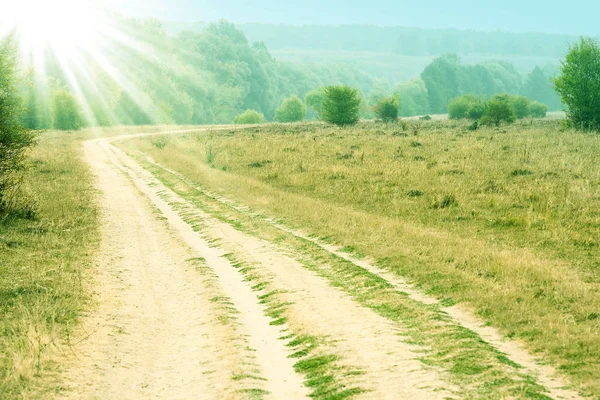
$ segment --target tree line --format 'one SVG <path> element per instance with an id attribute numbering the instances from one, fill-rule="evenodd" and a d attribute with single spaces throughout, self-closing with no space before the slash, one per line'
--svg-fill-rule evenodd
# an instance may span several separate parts
<path id="1" fill-rule="evenodd" d="M 111 62 L 120 75 L 119 79 L 107 72 L 105 67 L 91 56 L 82 60 L 83 68 L 71 71 L 71 77 L 61 68 L 60 61 L 48 56 L 45 79 L 40 82 L 38 70 L 32 72 L 30 81 L 20 85 L 25 100 L 24 125 L 31 129 L 77 129 L 83 126 L 140 125 L 156 123 L 173 124 L 199 124 L 228 123 L 247 110 L 254 110 L 267 121 L 278 120 L 276 113 L 282 102 L 293 95 L 301 99 L 316 88 L 334 85 L 347 85 L 357 88 L 362 99 L 361 118 L 374 118 L 373 107 L 381 98 L 396 95 L 400 98 L 399 116 L 407 116 L 446 113 L 449 100 L 467 93 L 489 97 L 499 93 L 519 94 L 548 105 L 551 110 L 559 110 L 562 106 L 552 87 L 550 72 L 538 67 L 525 77 L 511 65 L 503 62 L 487 62 L 475 65 L 462 65 L 458 56 L 448 55 L 437 58 L 424 70 L 420 77 L 396 84 L 376 78 L 356 68 L 341 64 L 302 64 L 277 61 L 263 42 L 251 43 L 243 32 L 231 23 L 224 21 L 207 25 L 202 32 L 185 31 L 171 37 L 157 20 L 132 20 L 115 16 L 116 24 L 137 42 L 135 50 L 120 42 L 113 43 Z M 318 117 L 309 106 L 308 118 L 314 119 Z M 73 90 L 73 76 L 78 82 L 78 91 Z"/>
<path id="2" fill-rule="evenodd" d="M 337 26 L 309 25 L 300 26 L 281 24 L 244 23 L 238 25 L 251 41 L 263 41 L 273 50 L 353 51 L 393 53 L 411 56 L 436 56 L 451 53 L 467 55 L 472 54 L 533 56 L 544 57 L 562 57 L 570 45 L 579 39 L 575 36 L 539 33 L 483 32 L 453 29 L 433 29 L 410 27 L 388 27 L 354 24 Z M 183 30 L 202 31 L 209 24 L 205 23 L 166 22 L 169 32 L 179 32 Z"/>

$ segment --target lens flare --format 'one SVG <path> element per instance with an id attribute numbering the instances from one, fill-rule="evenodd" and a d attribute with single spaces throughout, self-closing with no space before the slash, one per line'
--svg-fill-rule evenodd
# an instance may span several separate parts
<path id="1" fill-rule="evenodd" d="M 100 11 L 96 2 L 92 1 L 70 0 L 18 0 L 4 3 L 0 8 L 0 34 L 15 34 L 18 38 L 21 51 L 36 51 L 48 46 L 56 52 L 68 56 L 78 51 L 95 45 L 100 21 Z"/>
<path id="2" fill-rule="evenodd" d="M 46 97 L 44 101 L 49 105 L 52 91 L 58 89 L 56 81 L 65 86 L 75 96 L 88 123 L 92 125 L 96 124 L 98 114 L 106 114 L 112 123 L 120 124 L 119 118 L 112 114 L 109 98 L 114 98 L 115 89 L 134 100 L 149 115 L 156 114 L 156 107 L 138 93 L 142 92 L 124 72 L 135 68 L 128 61 L 134 54 L 140 57 L 151 57 L 151 51 L 145 47 L 123 27 L 122 19 L 106 9 L 109 3 L 105 0 L 8 0 L 0 2 L 0 40 L 10 36 L 18 46 L 20 62 L 26 71 L 32 71 L 32 84 L 40 97 Z M 48 77 L 57 78 L 49 81 Z"/>

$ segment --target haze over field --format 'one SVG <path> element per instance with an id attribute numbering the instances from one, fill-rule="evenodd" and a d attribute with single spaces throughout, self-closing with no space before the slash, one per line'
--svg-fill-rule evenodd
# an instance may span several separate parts
<path id="1" fill-rule="evenodd" d="M 0 0 L 0 400 L 51 399 L 363 400 L 382 399 L 437 400 L 453 399 L 600 400 L 600 75 L 599 4 L 574 0 L 557 7 L 546 1 L 351 1 L 61 0 Z"/>

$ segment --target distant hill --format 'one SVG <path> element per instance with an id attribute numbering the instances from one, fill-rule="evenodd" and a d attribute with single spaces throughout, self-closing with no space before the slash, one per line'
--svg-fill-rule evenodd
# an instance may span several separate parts
<path id="1" fill-rule="evenodd" d="M 577 40 L 577 36 L 537 33 L 483 32 L 449 29 L 436 30 L 407 27 L 386 27 L 366 25 L 350 25 L 330 26 L 308 25 L 303 26 L 259 24 L 248 23 L 235 25 L 244 32 L 250 41 L 263 41 L 272 51 L 287 50 L 305 50 L 369 52 L 390 53 L 411 56 L 434 56 L 450 53 L 465 55 L 500 55 L 538 57 L 559 57 L 563 56 L 569 44 Z M 206 26 L 205 22 L 192 23 L 188 22 L 162 21 L 169 33 L 175 34 L 184 30 L 200 31 Z"/>
<path id="2" fill-rule="evenodd" d="M 464 63 L 471 64 L 492 60 L 510 62 L 521 73 L 526 74 L 536 66 L 556 67 L 571 43 L 579 39 L 575 36 L 535 33 L 485 32 L 465 31 L 450 29 L 440 30 L 403 27 L 386 27 L 363 25 L 322 26 L 312 25 L 302 26 L 258 24 L 235 24 L 244 33 L 250 42 L 264 42 L 274 56 L 280 60 L 304 63 L 330 63 L 339 62 L 356 67 L 374 76 L 391 81 L 403 81 L 418 75 L 438 55 L 453 53 L 460 55 Z M 162 21 L 169 35 L 187 30 L 197 32 L 201 31 L 209 24 L 205 22 L 193 22 Z"/>

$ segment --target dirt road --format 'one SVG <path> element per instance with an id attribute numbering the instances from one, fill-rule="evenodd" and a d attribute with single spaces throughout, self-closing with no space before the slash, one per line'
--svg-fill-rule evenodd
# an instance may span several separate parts
<path id="1" fill-rule="evenodd" d="M 359 304 L 273 244 L 240 231 L 193 206 L 164 186 L 149 173 L 104 138 L 84 143 L 85 157 L 97 179 L 97 187 L 101 191 L 102 237 L 93 280 L 96 304 L 84 319 L 82 339 L 74 348 L 75 356 L 66 364 L 66 390 L 58 397 L 77 399 L 256 399 L 308 399 L 311 388 L 333 379 L 337 392 L 367 399 L 439 399 L 453 397 L 454 387 L 443 371 L 426 367 L 419 359 L 419 347 L 408 343 L 402 331 L 388 320 Z M 331 370 L 308 370 L 295 366 L 298 349 L 289 341 L 306 336 L 319 345 L 315 360 L 332 360 Z"/>

